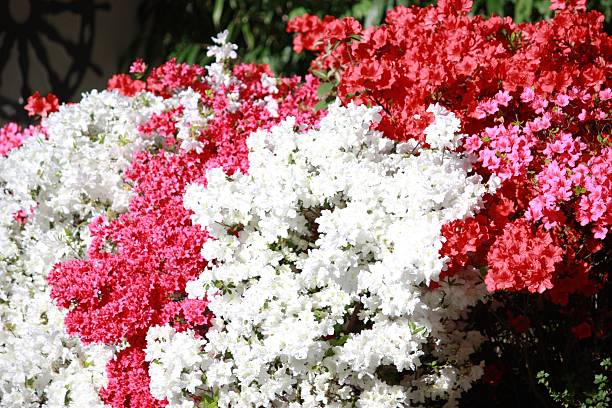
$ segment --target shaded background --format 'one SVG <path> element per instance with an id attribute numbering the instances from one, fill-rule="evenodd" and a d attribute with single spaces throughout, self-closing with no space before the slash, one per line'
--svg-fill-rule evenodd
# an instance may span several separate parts
<path id="1" fill-rule="evenodd" d="M 28 118 L 22 108 L 27 97 L 37 90 L 44 94 L 53 91 L 63 102 L 78 100 L 83 91 L 105 88 L 107 79 L 114 73 L 126 71 L 131 61 L 142 56 L 148 64 L 154 65 L 174 56 L 181 62 L 207 64 L 206 46 L 217 32 L 227 28 L 230 32 L 230 40 L 239 45 L 239 52 L 244 61 L 270 64 L 274 71 L 286 74 L 302 74 L 306 72 L 310 55 L 292 53 L 291 48 L 291 36 L 284 31 L 289 18 L 309 12 L 316 15 L 353 16 L 367 26 L 381 24 L 387 10 L 399 5 L 426 5 L 434 2 L 415 0 L 198 0 L 0 0 L 0 123 L 7 121 L 27 122 Z M 548 0 L 474 0 L 473 14 L 511 16 L 517 21 L 533 21 L 550 16 Z M 612 15 L 612 0 L 589 1 L 589 7 L 602 11 L 606 18 L 606 29 L 609 34 Z"/>
<path id="2" fill-rule="evenodd" d="M 120 58 L 137 36 L 138 26 L 138 6 L 141 1 L 103 0 L 0 0 L 0 121 L 13 120 L 24 122 L 27 118 L 22 106 L 29 95 L 36 91 L 43 93 L 53 92 L 63 101 L 79 100 L 82 91 L 105 87 L 105 79 L 117 70 Z"/>

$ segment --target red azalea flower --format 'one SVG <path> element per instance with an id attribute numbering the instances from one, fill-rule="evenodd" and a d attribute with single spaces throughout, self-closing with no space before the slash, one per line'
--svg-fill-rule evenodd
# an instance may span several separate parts
<path id="1" fill-rule="evenodd" d="M 47 117 L 51 113 L 57 111 L 59 108 L 59 100 L 54 94 L 50 93 L 45 97 L 42 97 L 38 91 L 32 95 L 28 98 L 28 102 L 25 107 L 25 109 L 28 113 L 29 116 L 33 116 L 38 115 L 42 117 Z"/>
<path id="2" fill-rule="evenodd" d="M 116 89 L 124 95 L 129 96 L 133 96 L 146 88 L 146 84 L 142 81 L 132 79 L 129 75 L 125 74 L 118 74 L 112 76 L 109 80 L 107 86 L 107 90 L 112 90 Z"/>
<path id="3" fill-rule="evenodd" d="M 590 324 L 586 322 L 583 322 L 579 324 L 572 327 L 571 331 L 575 337 L 579 340 L 581 340 L 589 338 L 592 336 L 592 328 Z"/>
<path id="4" fill-rule="evenodd" d="M 534 234 L 532 230 L 532 224 L 522 218 L 506 225 L 503 230 L 503 234 L 499 236 L 492 246 L 487 256 L 487 261 L 489 265 L 489 272 L 486 277 L 485 282 L 489 291 L 503 289 L 520 290 L 527 289 L 532 293 L 536 292 L 541 293 L 553 287 L 553 281 L 556 264 L 562 260 L 562 249 L 554 243 L 552 235 L 538 227 Z"/>

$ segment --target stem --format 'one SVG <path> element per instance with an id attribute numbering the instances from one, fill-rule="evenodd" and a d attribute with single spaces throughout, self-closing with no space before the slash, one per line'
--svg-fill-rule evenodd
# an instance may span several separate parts
<path id="1" fill-rule="evenodd" d="M 356 331 L 356 327 L 359 322 L 359 318 L 358 316 L 359 312 L 363 309 L 363 305 L 361 302 L 357 302 L 351 315 L 345 326 L 344 332 L 346 333 L 350 333 Z"/>
<path id="2" fill-rule="evenodd" d="M 547 402 L 537 389 L 534 379 L 533 373 L 530 367 L 527 353 L 525 349 L 522 344 L 521 349 L 525 363 L 525 366 L 527 370 L 528 374 L 528 379 L 529 387 L 532 392 L 540 403 L 542 407 L 548 407 Z"/>

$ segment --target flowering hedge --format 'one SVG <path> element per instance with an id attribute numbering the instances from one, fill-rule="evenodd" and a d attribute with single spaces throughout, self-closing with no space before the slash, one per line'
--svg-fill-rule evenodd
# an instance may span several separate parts
<path id="1" fill-rule="evenodd" d="M 354 20 L 301 16 L 289 22 L 288 30 L 297 33 L 293 49 L 317 52 L 306 79 L 277 77 L 264 65 L 233 64 L 237 49 L 222 32 L 207 51 L 216 61 L 206 67 L 168 62 L 151 70 L 139 59 L 126 74 L 113 75 L 106 91 L 91 91 L 79 103 L 60 105 L 54 95 L 33 94 L 25 108 L 41 122 L 24 130 L 12 123 L 0 129 L 0 248 L 0 317 L 0 405 L 5 406 L 222 407 L 279 406 L 377 407 L 455 405 L 480 391 L 483 384 L 499 385 L 513 353 L 533 339 L 550 354 L 559 346 L 538 331 L 564 333 L 594 352 L 587 358 L 603 360 L 610 321 L 605 308 L 612 199 L 609 72 L 610 38 L 601 31 L 602 16 L 583 11 L 585 4 L 552 2 L 557 12 L 552 21 L 517 25 L 509 19 L 469 17 L 471 3 L 456 0 L 424 8 L 397 8 L 388 13 L 385 25 L 364 29 Z M 557 394 L 545 375 L 539 392 L 529 371 L 531 392 L 540 398 L 543 389 L 554 401 L 582 396 Z M 533 311 L 519 306 L 521 300 L 540 302 Z M 599 386 L 596 398 L 606 398 L 609 391 Z"/>

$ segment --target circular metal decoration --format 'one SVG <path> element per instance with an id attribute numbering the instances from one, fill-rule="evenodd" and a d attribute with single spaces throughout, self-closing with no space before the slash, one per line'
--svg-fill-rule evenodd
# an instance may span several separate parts
<path id="1" fill-rule="evenodd" d="M 0 5 L 0 119 L 23 121 L 28 120 L 22 107 L 24 101 L 33 93 L 31 73 L 31 67 L 44 70 L 51 92 L 57 95 L 61 101 L 67 101 L 73 96 L 88 70 L 92 70 L 100 76 L 102 70 L 91 62 L 91 58 L 95 29 L 95 16 L 97 11 L 110 9 L 109 3 L 99 3 L 95 0 L 1 0 Z M 59 17 L 66 17 L 72 29 L 77 29 L 76 40 L 63 33 L 61 29 L 48 20 Z M 8 66 L 11 52 L 15 52 L 20 78 L 3 78 Z M 15 95 L 7 95 L 3 90 L 2 81 L 18 81 L 20 100 L 15 100 Z M 53 58 L 45 44 L 51 42 L 63 50 L 61 58 Z M 44 89 L 36 89 L 43 93 Z"/>

